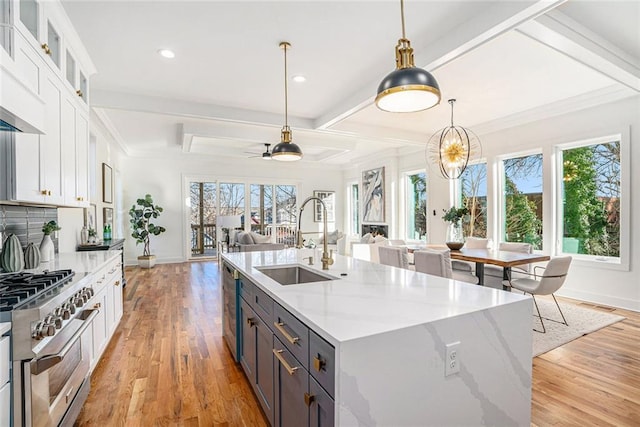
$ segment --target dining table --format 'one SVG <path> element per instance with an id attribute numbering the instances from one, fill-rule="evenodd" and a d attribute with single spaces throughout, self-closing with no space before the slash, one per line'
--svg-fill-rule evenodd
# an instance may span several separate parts
<path id="1" fill-rule="evenodd" d="M 450 256 L 452 260 L 466 261 L 475 263 L 475 273 L 478 279 L 478 285 L 484 286 L 484 270 L 485 264 L 495 265 L 503 268 L 503 280 L 508 281 L 511 277 L 511 271 L 512 267 L 525 265 L 531 263 L 542 262 L 550 260 L 550 256 L 542 254 L 507 251 L 503 251 L 496 249 L 471 249 L 463 248 L 459 250 L 450 250 Z M 407 245 L 409 252 L 427 248 L 434 249 L 445 249 L 446 245 Z M 510 287 L 503 283 L 503 290 L 510 290 Z"/>

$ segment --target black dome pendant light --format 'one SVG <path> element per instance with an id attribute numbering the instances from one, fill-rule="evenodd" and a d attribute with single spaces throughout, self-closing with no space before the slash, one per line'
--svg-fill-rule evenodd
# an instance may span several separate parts
<path id="1" fill-rule="evenodd" d="M 292 142 L 291 130 L 288 124 L 288 103 L 287 66 L 287 48 L 291 47 L 290 43 L 283 41 L 279 45 L 284 51 L 284 79 L 285 83 L 284 87 L 285 91 L 285 123 L 281 131 L 281 142 L 274 147 L 271 153 L 271 159 L 279 161 L 295 161 L 300 160 L 303 156 L 302 152 L 299 146 Z"/>
<path id="2" fill-rule="evenodd" d="M 425 110 L 439 104 L 441 97 L 439 86 L 435 78 L 427 71 L 422 68 L 416 67 L 414 62 L 413 49 L 405 34 L 404 7 L 404 1 L 401 0 L 402 37 L 396 46 L 396 69 L 385 77 L 379 85 L 375 101 L 377 106 L 382 110 L 392 112 L 413 112 Z"/>

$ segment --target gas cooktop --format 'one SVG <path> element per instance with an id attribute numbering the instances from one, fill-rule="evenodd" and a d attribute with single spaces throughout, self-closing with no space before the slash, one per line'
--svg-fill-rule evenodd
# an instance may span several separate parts
<path id="1" fill-rule="evenodd" d="M 0 312 L 11 311 L 21 305 L 44 294 L 60 285 L 69 281 L 73 278 L 74 272 L 68 269 L 63 270 L 47 271 L 40 273 L 23 272 L 0 274 Z"/>

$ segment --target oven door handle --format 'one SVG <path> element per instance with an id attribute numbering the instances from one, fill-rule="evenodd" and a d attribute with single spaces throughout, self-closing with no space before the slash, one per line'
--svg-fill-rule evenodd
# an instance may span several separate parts
<path id="1" fill-rule="evenodd" d="M 63 360 L 76 342 L 84 332 L 91 324 L 94 318 L 98 315 L 99 311 L 98 309 L 89 309 L 85 311 L 91 312 L 85 319 L 82 326 L 78 329 L 61 350 L 56 354 L 44 356 L 44 357 L 34 360 L 30 364 L 31 375 L 37 375 L 49 369 Z"/>

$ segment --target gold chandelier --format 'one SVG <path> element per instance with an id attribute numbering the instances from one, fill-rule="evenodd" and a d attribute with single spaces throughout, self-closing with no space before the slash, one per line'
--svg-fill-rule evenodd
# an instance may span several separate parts
<path id="1" fill-rule="evenodd" d="M 433 167 L 437 165 L 439 171 L 444 178 L 449 179 L 458 179 L 467 167 L 469 162 L 480 158 L 482 154 L 481 144 L 479 138 L 470 130 L 461 126 L 455 126 L 453 122 L 453 107 L 456 100 L 454 99 L 447 100 L 451 106 L 451 119 L 450 126 L 444 128 L 438 131 L 431 136 L 427 144 L 426 155 L 428 164 Z"/>

